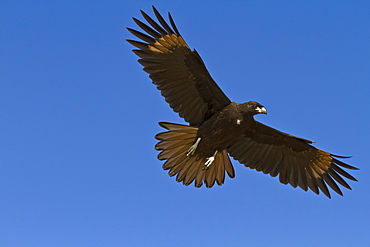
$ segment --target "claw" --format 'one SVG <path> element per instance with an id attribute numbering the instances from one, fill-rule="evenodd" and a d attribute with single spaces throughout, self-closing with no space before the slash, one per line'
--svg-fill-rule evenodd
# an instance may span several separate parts
<path id="1" fill-rule="evenodd" d="M 216 150 L 213 156 L 209 157 L 205 163 L 206 168 L 204 169 L 208 169 L 211 164 L 213 163 L 218 152 L 218 150 Z"/>
<path id="2" fill-rule="evenodd" d="M 193 155 L 196 150 L 201 139 L 199 136 L 198 138 L 194 144 L 188 149 L 187 156 Z"/>

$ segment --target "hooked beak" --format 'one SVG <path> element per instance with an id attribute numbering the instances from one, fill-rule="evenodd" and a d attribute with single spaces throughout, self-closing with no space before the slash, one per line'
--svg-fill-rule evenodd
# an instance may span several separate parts
<path id="1" fill-rule="evenodd" d="M 257 107 L 256 110 L 258 113 L 267 114 L 267 111 L 265 107 Z"/>

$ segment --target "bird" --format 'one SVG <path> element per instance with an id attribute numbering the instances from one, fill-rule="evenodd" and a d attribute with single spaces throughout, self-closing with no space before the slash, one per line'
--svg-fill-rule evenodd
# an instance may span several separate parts
<path id="1" fill-rule="evenodd" d="M 226 175 L 231 178 L 235 178 L 235 172 L 230 157 L 238 161 L 245 166 L 273 177 L 278 176 L 281 184 L 289 184 L 294 188 L 299 187 L 305 191 L 311 190 L 316 194 L 322 193 L 331 198 L 328 186 L 339 195 L 344 196 L 339 185 L 351 190 L 346 180 L 358 181 L 344 169 L 355 170 L 360 170 L 340 160 L 351 157 L 335 155 L 312 146 L 313 141 L 287 134 L 266 125 L 254 119 L 256 114 L 267 114 L 266 107 L 255 101 L 249 101 L 245 103 L 237 103 L 230 100 L 224 93 L 211 76 L 198 52 L 189 47 L 178 30 L 170 13 L 168 13 L 169 22 L 165 20 L 156 8 L 152 6 L 156 20 L 140 9 L 141 14 L 146 23 L 133 17 L 135 24 L 142 30 L 140 31 L 127 27 L 127 30 L 140 40 L 126 39 L 134 48 L 133 52 L 139 57 L 138 61 L 174 112 L 186 121 L 188 125 L 164 122 L 158 124 L 166 130 L 154 136 L 158 141 L 154 148 L 159 151 L 158 159 L 164 161 L 163 169 L 168 171 L 169 176 L 176 176 L 176 181 L 188 185 L 194 183 L 194 187 L 202 187 L 203 183 L 208 189 L 216 184 L 220 186 L 224 184 Z"/>

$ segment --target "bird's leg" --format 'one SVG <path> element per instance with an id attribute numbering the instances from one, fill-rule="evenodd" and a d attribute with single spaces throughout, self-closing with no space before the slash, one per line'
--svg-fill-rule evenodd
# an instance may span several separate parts
<path id="1" fill-rule="evenodd" d="M 214 154 L 212 155 L 214 156 L 209 157 L 205 163 L 206 168 L 204 169 L 208 169 L 211 164 L 213 163 L 218 152 L 218 150 L 216 150 Z"/>
<path id="2" fill-rule="evenodd" d="M 193 155 L 196 150 L 201 139 L 199 136 L 198 138 L 194 144 L 188 149 L 187 156 Z"/>

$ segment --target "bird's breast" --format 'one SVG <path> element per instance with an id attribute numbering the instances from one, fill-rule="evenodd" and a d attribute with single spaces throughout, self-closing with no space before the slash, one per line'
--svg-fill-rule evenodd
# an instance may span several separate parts
<path id="1" fill-rule="evenodd" d="M 237 112 L 233 112 L 227 108 L 222 111 L 217 113 L 208 120 L 201 125 L 198 130 L 198 135 L 201 139 L 200 143 L 198 148 L 200 153 L 209 156 L 213 154 L 215 150 L 221 151 L 225 149 L 237 138 L 246 130 L 250 127 L 254 120 L 252 116 L 244 116 Z"/>

